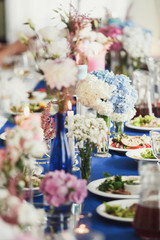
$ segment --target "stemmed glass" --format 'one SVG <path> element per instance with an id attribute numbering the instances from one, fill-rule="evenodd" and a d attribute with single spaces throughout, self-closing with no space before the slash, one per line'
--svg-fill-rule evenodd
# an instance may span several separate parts
<path id="1" fill-rule="evenodd" d="M 160 165 L 160 131 L 156 131 L 152 130 L 153 131 L 150 131 L 151 142 L 152 150 L 154 155 L 158 160 L 158 161 L 157 163 L 159 167 Z"/>

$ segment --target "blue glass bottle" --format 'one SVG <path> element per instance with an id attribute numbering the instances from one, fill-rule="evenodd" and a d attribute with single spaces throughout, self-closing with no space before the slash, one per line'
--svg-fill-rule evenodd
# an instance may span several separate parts
<path id="1" fill-rule="evenodd" d="M 70 151 L 67 138 L 66 136 L 64 123 L 65 121 L 65 114 L 61 113 L 57 113 L 56 116 L 56 136 L 52 144 L 51 151 L 49 167 L 49 171 L 59 170 L 63 169 L 66 172 L 71 172 L 72 168 L 72 163 Z"/>

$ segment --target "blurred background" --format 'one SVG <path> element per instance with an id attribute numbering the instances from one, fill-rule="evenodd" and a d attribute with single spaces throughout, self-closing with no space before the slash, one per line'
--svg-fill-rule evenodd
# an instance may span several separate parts
<path id="1" fill-rule="evenodd" d="M 114 18 L 120 18 L 122 21 L 130 19 L 152 31 L 153 35 L 153 40 L 152 53 L 151 55 L 155 56 L 160 55 L 160 28 L 159 24 L 160 20 L 160 1 L 158 0 L 96 0 L 58 0 L 0 0 L 0 41 L 2 42 L 11 43 L 18 39 L 18 33 L 23 30 L 25 26 L 22 24 L 30 18 L 38 27 L 42 27 L 46 25 L 52 24 L 53 10 L 62 5 L 64 9 L 68 10 L 70 2 L 78 9 L 79 13 L 88 13 L 90 18 L 94 18 L 101 19 L 102 26 L 106 25 L 108 14 Z"/>

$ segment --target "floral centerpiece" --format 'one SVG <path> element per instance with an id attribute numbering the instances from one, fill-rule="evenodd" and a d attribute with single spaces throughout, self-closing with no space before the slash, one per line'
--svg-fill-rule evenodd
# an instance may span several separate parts
<path id="1" fill-rule="evenodd" d="M 82 178 L 86 179 L 88 182 L 90 179 L 91 168 L 90 164 L 91 160 L 91 155 L 95 146 L 99 146 L 105 141 L 107 137 L 107 133 L 108 129 L 105 122 L 102 118 L 96 118 L 93 114 L 85 115 L 80 115 L 79 116 L 78 114 L 73 116 L 74 124 L 71 126 L 66 123 L 66 127 L 68 128 L 68 133 L 66 134 L 70 137 L 74 135 L 75 138 L 77 142 L 78 147 L 80 154 L 81 164 L 81 168 Z"/>
<path id="2" fill-rule="evenodd" d="M 46 145 L 43 140 L 43 135 L 42 130 L 40 126 L 40 116 L 32 114 L 29 118 L 22 120 L 22 116 L 15 121 L 20 125 L 16 125 L 14 128 L 6 130 L 6 148 L 0 150 L 0 179 L 1 179 L 0 183 L 1 187 L 7 187 L 13 195 L 21 195 L 24 187 L 24 175 L 25 169 L 32 169 L 34 166 L 35 157 L 36 158 L 44 155 L 46 151 Z"/>
<path id="3" fill-rule="evenodd" d="M 0 218 L 2 219 L 6 222 L 10 224 L 14 225 L 20 228 L 20 229 L 27 230 L 27 227 L 35 228 L 42 223 L 42 222 L 44 218 L 45 214 L 43 209 L 37 209 L 31 204 L 24 200 L 12 195 L 6 190 L 1 190 L 0 201 Z"/>
<path id="4" fill-rule="evenodd" d="M 101 115 L 110 116 L 113 111 L 113 106 L 111 102 L 107 100 L 109 100 L 111 98 L 113 90 L 117 87 L 113 86 L 111 86 L 107 83 L 102 80 L 97 80 L 99 79 L 95 76 L 91 74 L 88 74 L 86 78 L 78 83 L 76 87 L 76 93 L 80 102 L 85 106 L 91 108 L 95 110 Z"/>
<path id="5" fill-rule="evenodd" d="M 40 191 L 42 191 L 44 195 L 45 203 L 49 207 L 46 207 L 48 223 L 49 226 L 54 228 L 54 231 L 59 231 L 59 225 L 65 225 L 61 228 L 65 229 L 71 216 L 71 211 L 72 203 L 76 203 L 79 204 L 83 203 L 84 200 L 87 195 L 87 181 L 85 180 L 79 179 L 75 176 L 69 173 L 65 173 L 65 171 L 63 170 L 55 170 L 54 172 L 50 172 L 46 174 L 40 186 Z"/>
<path id="6" fill-rule="evenodd" d="M 122 122 L 123 123 L 133 118 L 136 112 L 135 108 L 134 110 L 134 105 L 137 99 L 137 92 L 133 87 L 131 84 L 131 80 L 126 76 L 122 74 L 118 75 L 114 75 L 113 72 L 109 72 L 108 70 L 104 71 L 98 70 L 100 71 L 94 71 L 91 73 L 95 75 L 99 78 L 98 79 L 102 80 L 110 85 L 112 85 L 116 86 L 115 90 L 114 90 L 111 98 L 110 99 L 113 105 L 113 112 L 111 115 L 111 119 L 116 123 L 114 124 L 121 123 L 121 126 L 123 126 Z M 118 131 L 120 134 L 120 129 Z"/>
<path id="7" fill-rule="evenodd" d="M 58 106 L 58 112 L 56 115 L 56 135 L 51 152 L 50 161 L 50 170 L 61 169 L 61 168 L 65 170 L 67 172 L 71 172 L 71 168 L 72 166 L 68 143 L 66 138 L 64 124 L 65 116 L 65 112 L 68 108 L 67 104 L 69 99 L 71 99 L 72 94 L 69 90 L 69 87 L 74 86 L 76 82 L 78 79 L 78 69 L 76 64 L 75 61 L 69 58 L 63 58 L 65 59 L 48 60 L 41 65 L 42 70 L 43 70 L 46 81 L 50 88 L 52 90 L 56 97 Z"/>
<path id="8" fill-rule="evenodd" d="M 143 62 L 144 62 L 144 58 L 147 56 L 149 56 L 152 44 L 152 35 L 151 31 L 143 29 L 143 28 L 139 26 L 135 26 L 129 27 L 130 26 L 125 26 L 123 30 L 123 36 L 122 40 L 123 44 L 123 47 L 127 52 L 128 53 L 132 60 L 133 69 L 140 69 L 140 63 Z"/>

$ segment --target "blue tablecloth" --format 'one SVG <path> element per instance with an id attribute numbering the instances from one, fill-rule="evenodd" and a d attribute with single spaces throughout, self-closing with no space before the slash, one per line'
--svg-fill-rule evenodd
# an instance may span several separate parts
<path id="1" fill-rule="evenodd" d="M 115 200 L 114 199 L 104 198 L 93 194 L 89 192 L 83 206 L 83 212 L 91 212 L 92 214 L 90 221 L 90 226 L 91 230 L 96 230 L 102 232 L 105 236 L 105 240 L 112 240 L 123 239 L 136 240 L 140 239 L 135 232 L 133 228 L 131 223 L 127 223 L 115 221 L 104 218 L 100 216 L 96 213 L 96 207 L 105 201 Z M 101 178 L 103 178 L 103 172 L 105 171 L 113 175 L 117 174 L 120 175 L 138 175 L 137 168 L 137 162 L 125 156 L 126 154 L 115 151 L 109 151 L 113 155 L 109 158 L 100 158 L 94 157 L 94 152 L 92 157 L 91 166 L 91 181 Z M 145 132 L 143 132 L 132 130 L 125 128 L 125 133 L 131 135 L 141 135 Z M 12 127 L 15 125 L 8 121 L 3 127 L 0 131 L 1 134 L 4 131 L 6 127 Z M 4 141 L 0 140 L 0 147 L 4 146 Z M 40 197 L 35 199 L 38 203 L 42 198 Z M 80 172 L 74 172 L 75 175 L 80 176 Z"/>

